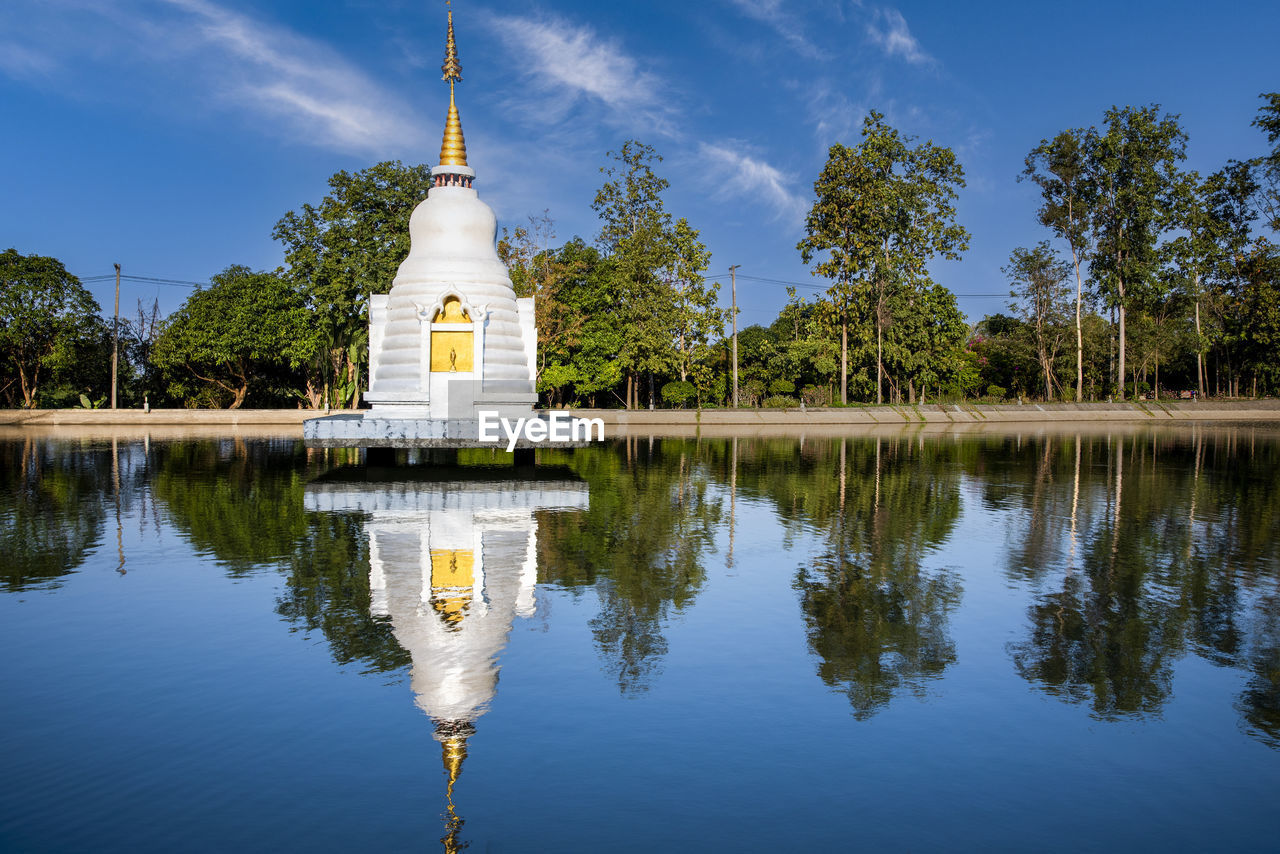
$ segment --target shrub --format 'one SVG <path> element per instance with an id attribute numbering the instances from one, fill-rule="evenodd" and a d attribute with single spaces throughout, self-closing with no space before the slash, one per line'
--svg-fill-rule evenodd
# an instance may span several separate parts
<path id="1" fill-rule="evenodd" d="M 740 401 L 744 403 L 748 406 L 756 406 L 759 400 L 764 396 L 765 390 L 765 384 L 759 380 L 753 379 L 742 384 L 739 389 Z"/>
<path id="2" fill-rule="evenodd" d="M 801 394 L 801 398 L 805 405 L 809 407 L 817 407 L 828 406 L 830 403 L 828 389 L 822 387 L 808 386 L 803 389 Z"/>
<path id="3" fill-rule="evenodd" d="M 696 397 L 696 388 L 690 383 L 686 381 L 673 381 L 664 385 L 661 390 L 661 396 L 664 402 L 670 406 L 683 407 L 687 402 Z"/>
<path id="4" fill-rule="evenodd" d="M 795 386 L 793 382 L 783 379 L 777 379 L 769 384 L 768 389 L 771 395 L 792 395 L 795 391 Z"/>
<path id="5" fill-rule="evenodd" d="M 762 405 L 767 408 L 791 408 L 798 405 L 797 399 L 783 395 L 774 395 L 765 399 Z"/>
<path id="6" fill-rule="evenodd" d="M 1007 395 L 1007 390 L 1003 387 L 993 383 L 987 386 L 986 392 L 988 396 L 998 399 L 1004 399 Z"/>

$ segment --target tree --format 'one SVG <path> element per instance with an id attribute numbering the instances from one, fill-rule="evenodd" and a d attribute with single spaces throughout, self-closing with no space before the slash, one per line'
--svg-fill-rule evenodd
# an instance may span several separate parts
<path id="1" fill-rule="evenodd" d="M 1010 306 L 1018 311 L 1032 331 L 1037 355 L 1043 375 L 1046 400 L 1054 400 L 1054 362 L 1064 337 L 1067 310 L 1069 267 L 1057 258 L 1046 240 L 1032 249 L 1016 248 L 1011 254 L 1009 264 L 1001 269 L 1013 283 L 1011 294 L 1017 301 Z M 1081 358 L 1078 364 L 1078 384 L 1083 385 L 1082 334 L 1078 325 L 1079 342 Z"/>
<path id="2" fill-rule="evenodd" d="M 149 310 L 138 299 L 136 319 L 122 320 L 122 340 L 126 362 L 130 367 L 133 378 L 131 395 L 134 400 L 162 395 L 163 389 L 159 372 L 155 367 L 152 356 L 162 323 L 158 300 L 154 300 Z"/>
<path id="3" fill-rule="evenodd" d="M 171 385 L 181 396 L 187 374 L 203 384 L 202 394 L 185 395 L 190 399 L 219 400 L 230 394 L 230 409 L 241 407 L 252 385 L 269 379 L 273 372 L 305 367 L 323 341 L 301 295 L 277 274 L 253 272 L 245 266 L 232 266 L 213 277 L 211 287 L 192 294 L 180 309 L 166 320 L 151 354 L 157 366 L 169 374 Z"/>
<path id="4" fill-rule="evenodd" d="M 1126 314 L 1133 300 L 1144 298 L 1143 289 L 1151 286 L 1158 265 L 1157 242 L 1175 210 L 1176 163 L 1185 158 L 1186 136 L 1174 115 L 1161 115 L 1157 105 L 1145 107 L 1113 107 L 1105 113 L 1105 133 L 1091 132 L 1087 144 L 1093 184 L 1097 187 L 1098 203 L 1093 223 L 1096 252 L 1091 265 L 1091 277 L 1112 308 L 1118 313 L 1118 393 L 1123 400 L 1126 359 Z"/>
<path id="5" fill-rule="evenodd" d="M 1241 294 L 1241 305 L 1244 359 L 1255 377 L 1263 381 L 1263 393 L 1280 391 L 1280 366 L 1277 362 L 1277 356 L 1280 352 L 1280 248 L 1261 240 L 1243 264 L 1244 282 Z"/>
<path id="6" fill-rule="evenodd" d="M 308 387 L 314 406 L 326 397 L 328 403 L 355 408 L 359 401 L 361 371 L 367 357 L 367 307 L 369 294 L 388 292 L 400 265 L 410 250 L 409 223 L 411 212 L 426 197 L 432 179 L 427 165 L 406 166 L 397 161 L 385 161 L 353 174 L 341 170 L 328 179 L 330 190 L 317 207 L 307 203 L 279 219 L 271 235 L 284 245 L 288 279 L 304 296 L 326 345 L 315 353 L 321 360 L 310 366 Z M 328 393 L 330 388 L 342 388 L 341 395 Z"/>
<path id="7" fill-rule="evenodd" d="M 927 263 L 936 255 L 955 260 L 968 247 L 969 233 L 955 222 L 956 188 L 964 186 L 963 170 L 951 149 L 934 145 L 931 140 L 911 148 L 914 137 L 903 135 L 885 123 L 883 114 L 873 111 L 864 121 L 861 142 L 853 149 L 837 143 L 830 147 L 828 160 L 814 186 L 816 199 L 806 219 L 806 236 L 796 245 L 807 264 L 822 252 L 829 253 L 812 271 L 834 281 L 828 292 L 836 311 L 841 331 L 841 400 L 848 403 L 848 327 L 858 300 L 873 317 L 876 335 L 877 402 L 883 402 L 883 334 L 890 321 L 889 300 L 892 288 L 925 276 Z"/>
<path id="8" fill-rule="evenodd" d="M 535 324 L 539 343 L 537 363 L 534 367 L 539 383 L 539 391 L 544 390 L 541 380 L 551 354 L 560 350 L 565 339 L 573 336 L 573 332 L 583 321 L 583 316 L 569 309 L 564 299 L 563 291 L 572 274 L 571 267 L 561 262 L 556 251 L 550 249 L 550 243 L 555 237 L 554 223 L 547 209 L 539 217 L 529 216 L 529 227 L 517 226 L 511 234 L 504 228 L 497 245 L 498 255 L 508 269 L 514 290 L 518 298 L 535 297 Z M 563 385 L 570 379 L 563 373 L 552 368 L 551 388 Z"/>
<path id="9" fill-rule="evenodd" d="M 1051 140 L 1043 140 L 1026 158 L 1024 171 L 1019 180 L 1030 179 L 1040 188 L 1043 202 L 1038 212 L 1040 222 L 1069 244 L 1076 281 L 1075 324 L 1076 328 L 1077 374 L 1075 395 L 1077 403 L 1082 401 L 1084 380 L 1083 291 L 1081 264 L 1089 259 L 1091 251 L 1090 229 L 1094 206 L 1097 199 L 1097 189 L 1091 179 L 1088 161 L 1089 131 L 1073 129 L 1060 133 Z"/>
<path id="10" fill-rule="evenodd" d="M 77 344 L 92 334 L 100 309 L 97 303 L 76 277 L 67 272 L 62 263 L 55 258 L 33 255 L 24 256 L 11 248 L 0 254 L 0 346 L 12 364 L 5 386 L 11 386 L 16 378 L 25 408 L 35 407 L 42 371 L 49 371 L 74 363 Z"/>
<path id="11" fill-rule="evenodd" d="M 773 342 L 773 355 L 769 356 L 774 372 L 791 379 L 799 389 L 807 405 L 826 405 L 832 398 L 831 388 L 839 369 L 840 347 L 825 319 L 832 314 L 829 304 L 819 298 L 809 302 L 798 296 L 795 288 L 787 287 L 788 301 L 770 328 Z"/>
<path id="12" fill-rule="evenodd" d="M 1259 128 L 1266 134 L 1271 147 L 1270 153 L 1261 159 L 1263 175 L 1269 181 L 1263 197 L 1263 203 L 1269 219 L 1269 227 L 1275 231 L 1280 231 L 1280 92 L 1272 92 L 1259 95 L 1266 101 L 1251 125 Z"/>
<path id="13" fill-rule="evenodd" d="M 1214 277 L 1219 291 L 1217 302 L 1225 355 L 1228 363 L 1228 380 L 1232 394 L 1239 394 L 1238 386 L 1242 364 L 1240 346 L 1248 332 L 1242 308 L 1249 276 L 1246 270 L 1252 238 L 1252 223 L 1258 216 L 1254 201 L 1260 188 L 1254 176 L 1253 163 L 1233 160 L 1207 180 L 1206 197 L 1208 215 L 1213 223 L 1213 235 L 1217 243 L 1214 253 L 1215 267 Z"/>
<path id="14" fill-rule="evenodd" d="M 500 252 L 517 259 L 522 253 L 528 260 L 512 267 L 512 278 L 519 295 L 525 295 L 537 286 L 538 362 L 538 391 L 548 394 L 552 406 L 572 397 L 589 400 L 594 407 L 596 395 L 616 387 L 622 377 L 617 357 L 622 347 L 625 330 L 619 328 L 615 314 L 617 278 L 610 263 L 597 250 L 576 237 L 559 248 L 531 252 L 520 248 L 529 233 L 518 227 L 514 236 L 506 236 L 499 246 Z M 539 270 L 539 282 L 535 283 L 528 271 Z"/>
<path id="15" fill-rule="evenodd" d="M 1202 181 L 1197 172 L 1182 173 L 1176 186 L 1174 223 L 1180 233 L 1161 248 L 1165 265 L 1171 273 L 1182 277 L 1184 290 L 1194 307 L 1195 344 L 1198 393 L 1202 396 L 1206 393 L 1207 373 L 1204 356 L 1207 342 L 1201 316 L 1201 308 L 1205 298 L 1205 288 L 1221 261 L 1222 222 L 1213 215 L 1212 202 L 1217 177 Z"/>
<path id="16" fill-rule="evenodd" d="M 675 223 L 665 209 L 661 194 L 670 184 L 652 170 L 662 159 L 652 147 L 635 140 L 626 141 L 619 151 L 607 154 L 615 162 L 600 169 L 607 179 L 591 203 L 602 223 L 597 242 L 609 261 L 616 280 L 615 321 L 627 331 L 617 358 L 626 376 L 626 406 L 633 407 L 638 399 L 638 376 L 649 373 L 651 402 L 654 396 L 654 375 L 677 370 L 681 362 L 676 343 L 681 334 L 692 348 L 705 329 L 714 328 L 718 310 L 714 308 L 715 289 L 707 290 L 701 276 L 710 258 L 695 231 L 683 219 Z M 673 328 L 673 311 L 677 319 Z"/>
<path id="17" fill-rule="evenodd" d="M 694 373 L 694 384 L 702 391 L 706 390 L 709 373 L 705 368 L 710 352 L 710 340 L 723 336 L 725 312 L 717 306 L 718 283 L 708 283 L 704 277 L 711 255 L 699 240 L 699 234 L 683 217 L 676 222 L 673 234 L 673 252 L 663 276 L 673 297 L 669 312 L 672 337 L 674 341 L 675 370 L 681 381 L 688 381 Z"/>

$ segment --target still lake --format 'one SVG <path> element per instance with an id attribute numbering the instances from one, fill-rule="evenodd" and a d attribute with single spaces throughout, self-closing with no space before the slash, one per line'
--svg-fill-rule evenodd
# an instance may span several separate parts
<path id="1" fill-rule="evenodd" d="M 11 433 L 0 445 L 0 851 L 493 851 L 1116 850 L 1276 850 L 1280 773 L 1280 429 L 1183 426 L 1179 429 L 786 439 L 633 439 L 575 451 L 538 451 L 538 467 L 517 469 L 479 451 L 449 465 L 365 468 L 351 451 L 310 451 L 290 438 L 158 441 L 144 436 L 78 440 Z"/>

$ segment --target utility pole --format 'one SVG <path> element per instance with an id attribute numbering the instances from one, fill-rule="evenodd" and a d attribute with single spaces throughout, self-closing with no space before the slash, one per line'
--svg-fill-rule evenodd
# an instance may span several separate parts
<path id="1" fill-rule="evenodd" d="M 741 265 L 731 265 L 729 269 L 731 274 L 732 322 L 732 404 L 735 409 L 739 407 L 738 364 L 737 307 L 736 300 L 736 271 Z"/>
<path id="2" fill-rule="evenodd" d="M 111 409 L 117 409 L 118 348 L 119 316 L 119 302 L 121 267 L 120 263 L 115 263 L 115 288 L 113 334 L 113 348 L 111 378 Z"/>

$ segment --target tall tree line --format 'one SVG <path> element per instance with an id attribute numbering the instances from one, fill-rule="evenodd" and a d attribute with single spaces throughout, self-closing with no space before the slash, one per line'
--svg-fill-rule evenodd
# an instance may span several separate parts
<path id="1" fill-rule="evenodd" d="M 772 324 L 745 327 L 739 337 L 740 397 L 752 407 L 1037 397 L 1082 400 L 1175 392 L 1231 396 L 1280 392 L 1280 249 L 1280 93 L 1268 93 L 1253 122 L 1269 146 L 1261 156 L 1229 161 L 1207 176 L 1184 168 L 1188 138 L 1177 117 L 1155 106 L 1110 108 L 1093 127 L 1068 128 L 1032 146 L 1020 175 L 1040 191 L 1036 217 L 1049 239 L 1013 249 L 1003 271 L 1010 287 L 1010 314 L 994 313 L 969 326 L 949 288 L 934 279 L 938 261 L 961 259 L 971 239 L 955 210 L 965 173 L 952 149 L 904 134 L 872 110 L 855 144 L 834 143 L 818 177 L 798 253 L 825 284 L 817 298 L 802 299 L 794 290 Z M 358 407 L 368 382 L 368 300 L 388 291 L 408 248 L 408 218 L 431 184 L 428 166 L 387 162 L 330 177 L 324 198 L 284 214 L 271 231 L 284 250 L 284 265 L 270 272 L 230 265 L 167 319 L 143 308 L 113 330 L 84 286 L 55 259 L 4 252 L 0 301 L 0 397 L 8 406 L 99 406 L 105 399 L 112 337 L 121 338 L 121 405 Z M 498 247 L 519 296 L 536 296 L 537 388 L 546 406 L 720 406 L 732 399 L 732 362 L 716 282 L 706 276 L 711 256 L 689 219 L 668 212 L 661 156 L 644 142 L 630 139 L 608 155 L 592 206 L 600 222 L 595 237 L 558 243 L 549 211 L 503 233 Z"/>
<path id="2" fill-rule="evenodd" d="M 1069 323 L 1075 327 L 1074 399 L 1082 401 L 1090 391 L 1124 398 L 1146 391 L 1161 394 L 1161 369 L 1180 360 L 1187 363 L 1174 372 L 1180 385 L 1201 395 L 1275 392 L 1276 337 L 1269 307 L 1274 304 L 1277 258 L 1275 243 L 1255 229 L 1258 222 L 1275 232 L 1277 153 L 1280 149 L 1280 94 L 1270 93 L 1253 124 L 1266 132 L 1272 149 L 1267 156 L 1228 162 L 1207 177 L 1182 168 L 1188 139 L 1177 118 L 1155 106 L 1110 108 L 1098 127 L 1069 129 L 1041 142 L 1028 154 L 1022 176 L 1040 189 L 1038 219 L 1066 250 L 1075 296 L 1061 286 L 1068 279 L 1047 242 L 1033 249 L 1015 248 L 1007 272 L 1014 284 L 1015 308 L 1031 327 L 1046 380 L 1045 398 L 1056 397 L 1063 386 L 1054 387 L 1053 355 L 1045 352 L 1046 335 L 1057 339 Z M 1108 371 L 1101 389 L 1086 383 L 1086 317 L 1093 310 L 1107 319 Z M 1034 254 L 1044 275 L 1029 280 L 1026 262 Z"/>

